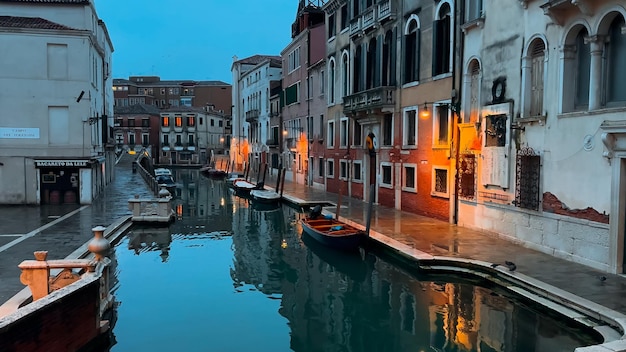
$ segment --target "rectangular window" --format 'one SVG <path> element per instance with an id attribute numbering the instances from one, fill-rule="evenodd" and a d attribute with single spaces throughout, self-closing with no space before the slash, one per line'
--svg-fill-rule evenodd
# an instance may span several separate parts
<path id="1" fill-rule="evenodd" d="M 213 127 L 215 126 L 215 120 L 214 119 L 210 119 L 210 126 Z"/>
<path id="2" fill-rule="evenodd" d="M 161 88 L 160 90 L 160 94 L 163 95 L 165 95 L 166 91 L 166 90 L 165 88 Z M 164 100 L 161 101 L 164 102 Z"/>
<path id="3" fill-rule="evenodd" d="M 320 130 L 319 133 L 319 137 L 322 142 L 323 140 L 325 135 L 324 134 L 325 129 L 324 128 L 325 121 L 324 120 L 324 114 L 320 115 L 319 126 Z"/>
<path id="4" fill-rule="evenodd" d="M 341 28 L 342 30 L 347 28 L 349 27 L 348 14 L 348 8 L 347 4 L 341 7 Z"/>
<path id="5" fill-rule="evenodd" d="M 323 70 L 321 70 L 319 75 L 320 79 L 319 78 L 320 83 L 319 85 L 320 95 L 323 95 L 325 92 L 325 75 Z"/>
<path id="6" fill-rule="evenodd" d="M 362 146 L 362 128 L 359 122 L 355 121 L 353 123 L 353 146 L 359 147 Z"/>
<path id="7" fill-rule="evenodd" d="M 340 147 L 345 149 L 348 145 L 348 119 L 344 117 L 345 118 L 341 118 L 340 123 Z"/>
<path id="8" fill-rule="evenodd" d="M 195 116 L 187 116 L 187 126 L 190 127 L 195 127 Z"/>
<path id="9" fill-rule="evenodd" d="M 482 17 L 482 0 L 467 0 L 466 17 L 466 21 L 472 21 L 478 19 Z"/>
<path id="10" fill-rule="evenodd" d="M 392 180 L 393 172 L 392 174 L 392 169 L 393 165 L 391 163 L 387 162 L 381 162 L 381 182 L 380 186 L 383 187 L 388 188 L 392 188 L 393 185 Z"/>
<path id="11" fill-rule="evenodd" d="M 404 109 L 403 120 L 403 147 L 416 147 L 417 145 L 418 128 L 417 111 L 417 107 L 408 107 Z"/>
<path id="12" fill-rule="evenodd" d="M 382 145 L 385 146 L 392 146 L 393 142 L 393 115 L 391 114 L 385 114 L 383 118 L 383 129 L 382 134 L 383 132 Z"/>
<path id="13" fill-rule="evenodd" d="M 142 134 L 142 145 L 144 146 L 148 146 L 150 144 L 149 141 L 149 135 L 147 134 Z"/>
<path id="14" fill-rule="evenodd" d="M 135 127 L 135 119 L 129 119 L 127 121 L 128 123 L 128 127 Z"/>
<path id="15" fill-rule="evenodd" d="M 177 116 L 179 115 L 175 116 L 175 127 L 182 127 L 182 116 Z"/>
<path id="16" fill-rule="evenodd" d="M 169 144 L 169 134 L 163 134 L 163 145 L 165 146 L 169 146 L 170 142 Z"/>
<path id="17" fill-rule="evenodd" d="M 122 127 L 123 125 L 123 119 L 119 118 L 115 118 L 114 127 Z"/>
<path id="18" fill-rule="evenodd" d="M 300 82 L 298 82 L 290 86 L 285 89 L 285 105 L 288 105 L 293 104 L 299 102 L 300 88 Z"/>
<path id="19" fill-rule="evenodd" d="M 223 122 L 224 121 L 220 120 L 218 122 L 218 127 L 223 127 Z"/>
<path id="20" fill-rule="evenodd" d="M 339 178 L 343 180 L 347 180 L 348 178 L 348 161 L 344 159 L 343 159 L 341 160 L 340 161 L 340 173 Z"/>
<path id="21" fill-rule="evenodd" d="M 309 116 L 308 118 L 307 116 L 307 137 L 309 141 L 312 141 L 313 137 L 313 122 L 314 118 L 313 116 Z"/>
<path id="22" fill-rule="evenodd" d="M 335 134 L 334 127 L 334 121 L 328 121 L 327 138 L 327 147 L 330 148 L 334 148 L 334 132 Z"/>
<path id="23" fill-rule="evenodd" d="M 288 71 L 289 73 L 300 67 L 300 47 L 298 47 L 288 54 Z"/>
<path id="24" fill-rule="evenodd" d="M 189 134 L 188 137 L 188 144 L 189 146 L 193 146 L 195 145 L 194 140 L 194 136 L 193 134 Z"/>
<path id="25" fill-rule="evenodd" d="M 417 174 L 417 165 L 415 164 L 405 163 L 407 164 L 403 164 L 403 168 L 402 189 L 404 191 L 417 193 L 417 186 L 416 182 Z"/>
<path id="26" fill-rule="evenodd" d="M 433 120 L 433 133 L 434 131 L 433 139 L 435 146 L 448 146 L 450 136 L 450 132 L 449 128 L 450 124 L 450 112 L 448 104 L 435 105 L 435 116 Z"/>
<path id="27" fill-rule="evenodd" d="M 355 182 L 362 182 L 362 163 L 359 159 L 359 161 L 353 161 L 353 175 L 352 175 L 354 183 Z"/>
<path id="28" fill-rule="evenodd" d="M 175 143 L 177 146 L 181 146 L 182 144 L 182 135 L 180 134 L 176 134 L 176 141 Z"/>
<path id="29" fill-rule="evenodd" d="M 148 119 L 142 119 L 142 127 L 150 127 L 150 120 Z"/>
<path id="30" fill-rule="evenodd" d="M 443 197 L 448 198 L 449 196 L 448 183 L 448 172 L 447 168 L 435 166 L 433 169 L 432 190 L 431 194 L 435 196 Z"/>
<path id="31" fill-rule="evenodd" d="M 324 175 L 324 158 L 320 157 L 319 156 L 318 171 L 319 172 L 318 175 L 319 177 L 323 177 Z"/>
<path id="32" fill-rule="evenodd" d="M 135 136 L 134 132 L 130 132 L 129 135 L 129 145 L 135 145 Z"/>
<path id="33" fill-rule="evenodd" d="M 47 73 L 49 79 L 67 79 L 68 73 L 68 46 L 65 44 L 47 44 Z"/>
<path id="34" fill-rule="evenodd" d="M 332 159 L 327 159 L 327 178 L 334 178 L 334 160 Z"/>
<path id="35" fill-rule="evenodd" d="M 521 150 L 516 159 L 516 185 L 514 206 L 532 210 L 538 210 L 540 203 L 540 174 L 541 162 L 540 155 L 536 153 L 529 148 Z"/>
<path id="36" fill-rule="evenodd" d="M 327 28 L 328 38 L 330 39 L 334 37 L 335 37 L 336 31 L 335 14 L 332 14 L 328 16 L 328 30 Z"/>

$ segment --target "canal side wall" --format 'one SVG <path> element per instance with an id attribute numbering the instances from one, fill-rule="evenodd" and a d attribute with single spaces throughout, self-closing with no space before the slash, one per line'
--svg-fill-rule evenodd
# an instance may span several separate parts
<path id="1" fill-rule="evenodd" d="M 494 204 L 484 204 L 482 205 L 462 205 L 458 226 L 466 227 L 471 229 L 488 232 L 529 248 L 563 259 L 588 266 L 606 272 L 610 271 L 609 261 L 610 257 L 610 243 L 609 225 L 597 222 L 544 212 L 540 213 Z"/>
<path id="2" fill-rule="evenodd" d="M 0 319 L 0 351 L 11 352 L 28 352 L 33 351 L 62 352 L 78 350 L 100 334 L 99 303 L 99 277 L 83 278 L 74 283 L 56 291 L 24 307 L 17 312 Z"/>

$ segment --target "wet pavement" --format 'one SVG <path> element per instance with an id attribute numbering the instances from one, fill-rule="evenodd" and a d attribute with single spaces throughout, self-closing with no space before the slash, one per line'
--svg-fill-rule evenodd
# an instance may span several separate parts
<path id="1" fill-rule="evenodd" d="M 622 314 L 626 314 L 626 277 L 604 273 L 583 265 L 570 262 L 525 247 L 494 235 L 452 225 L 445 222 L 374 204 L 371 225 L 372 230 L 417 250 L 431 255 L 482 261 L 492 263 L 514 262 L 517 268 L 514 274 L 520 274 L 549 285 L 579 297 Z M 25 287 L 19 282 L 20 271 L 17 265 L 23 260 L 32 258 L 35 250 L 48 250 L 50 259 L 64 258 L 92 237 L 91 228 L 98 225 L 108 226 L 123 217 L 131 214 L 127 207 L 128 199 L 136 195 L 151 197 L 152 193 L 140 175 L 132 172 L 129 159 L 120 163 L 116 168 L 116 180 L 109 186 L 104 195 L 88 206 L 0 206 L 0 303 L 5 301 Z M 310 201 L 336 202 L 339 197 L 335 194 L 287 182 L 284 188 L 284 196 Z M 366 224 L 367 203 L 344 196 L 341 200 L 340 215 L 359 224 Z M 275 186 L 275 180 L 270 178 L 265 185 Z M 336 208 L 327 208 L 329 212 Z"/>

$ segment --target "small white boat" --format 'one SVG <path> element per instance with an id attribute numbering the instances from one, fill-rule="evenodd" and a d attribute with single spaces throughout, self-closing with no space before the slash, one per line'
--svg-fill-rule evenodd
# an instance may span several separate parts
<path id="1" fill-rule="evenodd" d="M 259 189 L 255 189 L 250 192 L 250 193 L 254 201 L 256 201 L 262 203 L 276 203 L 280 201 L 281 197 L 278 193 L 272 190 Z"/>
<path id="2" fill-rule="evenodd" d="M 232 186 L 236 192 L 238 192 L 241 194 L 249 195 L 252 190 L 258 189 L 262 189 L 263 185 L 256 185 L 242 178 L 237 178 L 239 179 L 234 180 L 232 184 Z"/>

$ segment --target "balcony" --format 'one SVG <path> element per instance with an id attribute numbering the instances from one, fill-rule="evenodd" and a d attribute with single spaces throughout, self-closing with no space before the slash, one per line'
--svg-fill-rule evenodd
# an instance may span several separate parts
<path id="1" fill-rule="evenodd" d="M 375 110 L 382 112 L 393 111 L 395 104 L 395 92 L 396 88 L 391 86 L 386 86 L 382 87 L 378 87 L 374 88 L 344 97 L 344 114 L 356 114 L 360 112 Z"/>
<path id="2" fill-rule="evenodd" d="M 371 7 L 364 12 L 363 11 L 362 18 L 362 28 L 364 31 L 368 29 L 374 25 L 375 23 L 375 10 L 374 12 L 375 7 Z"/>
<path id="3" fill-rule="evenodd" d="M 364 32 L 376 28 L 377 23 L 382 23 L 389 20 L 394 20 L 395 18 L 394 14 L 395 10 L 392 0 L 386 0 L 372 6 L 365 10 L 359 15 L 352 19 L 349 32 L 351 37 L 360 35 Z"/>
<path id="4" fill-rule="evenodd" d="M 252 109 L 254 110 L 250 110 L 245 113 L 246 117 L 246 122 L 252 123 L 257 121 L 259 116 L 259 110 L 257 109 Z"/>
<path id="5" fill-rule="evenodd" d="M 350 22 L 350 36 L 358 35 L 360 33 L 361 29 L 361 18 L 359 17 L 357 17 Z"/>
<path id="6" fill-rule="evenodd" d="M 383 22 L 388 19 L 391 20 L 395 19 L 394 18 L 393 13 L 393 4 L 391 0 L 387 0 L 387 1 L 380 2 L 377 6 L 377 20 L 382 23 Z"/>
<path id="7" fill-rule="evenodd" d="M 193 142 L 189 142 L 186 147 L 187 150 L 191 151 L 195 151 L 196 149 L 195 143 Z"/>
<path id="8" fill-rule="evenodd" d="M 583 15 L 590 17 L 594 15 L 592 1 L 588 0 L 580 0 L 576 1 L 564 0 L 549 0 L 544 4 L 539 6 L 543 9 L 545 15 L 549 16 L 555 23 L 562 26 L 567 20 L 572 12 L 579 12 Z M 520 0 L 520 1 L 525 9 L 527 6 L 528 0 Z"/>
<path id="9" fill-rule="evenodd" d="M 182 151 L 184 148 L 182 144 L 183 143 L 178 142 L 176 144 L 175 142 L 174 150 L 177 151 Z"/>

